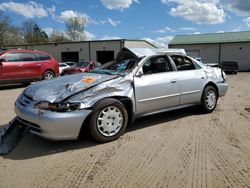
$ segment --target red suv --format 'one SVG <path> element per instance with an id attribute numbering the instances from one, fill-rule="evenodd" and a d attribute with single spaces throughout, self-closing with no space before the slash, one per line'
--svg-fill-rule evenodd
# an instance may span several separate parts
<path id="1" fill-rule="evenodd" d="M 34 50 L 14 49 L 10 49 L 12 50 L 7 50 L 0 52 L 0 84 L 13 83 L 28 83 L 32 81 L 40 80 L 45 79 L 51 79 L 59 75 L 59 65 L 57 61 L 48 53 Z"/>

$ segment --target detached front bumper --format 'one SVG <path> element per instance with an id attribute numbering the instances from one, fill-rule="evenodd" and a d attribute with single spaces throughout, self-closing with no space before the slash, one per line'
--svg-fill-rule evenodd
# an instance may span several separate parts
<path id="1" fill-rule="evenodd" d="M 19 121 L 28 126 L 31 127 L 31 132 L 47 139 L 54 140 L 70 140 L 77 139 L 82 125 L 87 116 L 93 111 L 89 110 L 80 110 L 69 112 L 53 112 L 48 110 L 44 110 L 38 109 L 33 108 L 35 102 L 28 99 L 22 94 L 17 100 L 15 104 L 15 112 Z"/>

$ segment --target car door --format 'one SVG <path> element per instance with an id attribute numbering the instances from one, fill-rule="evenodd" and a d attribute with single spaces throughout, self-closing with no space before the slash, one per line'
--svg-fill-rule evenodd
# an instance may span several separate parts
<path id="1" fill-rule="evenodd" d="M 38 60 L 35 54 L 31 52 L 22 52 L 21 54 L 21 58 L 23 62 L 23 75 L 21 75 L 25 78 L 36 78 L 40 76 L 41 62 L 39 61 Z"/>
<path id="2" fill-rule="evenodd" d="M 136 108 L 137 114 L 143 114 L 165 109 L 171 107 L 179 105 L 179 82 L 177 82 L 177 78 L 174 70 L 172 65 L 167 56 L 155 56 L 148 59 L 138 71 L 134 78 L 134 82 L 136 103 Z"/>
<path id="3" fill-rule="evenodd" d="M 21 61 L 20 57 L 20 53 L 12 52 L 8 52 L 4 54 L 0 57 L 2 59 L 2 63 L 1 61 L 0 65 L 1 80 L 15 80 L 21 78 L 22 78 L 22 68 L 23 64 Z"/>
<path id="4" fill-rule="evenodd" d="M 180 103 L 181 105 L 185 104 L 196 103 L 200 102 L 201 97 L 206 81 L 207 78 L 205 73 L 201 67 L 189 58 L 185 56 L 172 55 L 171 57 L 173 60 L 176 66 L 177 70 L 176 75 L 178 75 L 178 79 L 177 79 L 180 85 Z"/>

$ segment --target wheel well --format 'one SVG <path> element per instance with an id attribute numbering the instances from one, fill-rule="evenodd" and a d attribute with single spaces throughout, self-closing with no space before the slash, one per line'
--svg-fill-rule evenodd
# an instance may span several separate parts
<path id="1" fill-rule="evenodd" d="M 128 125 L 132 124 L 134 120 L 133 111 L 133 104 L 131 99 L 127 97 L 113 96 L 115 97 L 111 97 L 121 102 L 125 107 L 127 111 L 128 115 Z"/>
<path id="2" fill-rule="evenodd" d="M 48 71 L 50 71 L 54 73 L 55 75 L 55 72 L 51 69 L 46 69 L 43 73 L 43 74 Z"/>
<path id="3" fill-rule="evenodd" d="M 47 69 L 43 72 L 42 79 L 44 79 L 44 76 L 45 72 L 49 71 L 53 73 L 54 75 L 55 76 L 56 76 L 54 71 L 51 69 Z"/>
<path id="4" fill-rule="evenodd" d="M 108 98 L 112 98 L 115 99 L 121 102 L 125 107 L 127 111 L 128 115 L 128 125 L 132 124 L 134 120 L 133 111 L 133 104 L 131 99 L 127 97 L 115 96 L 111 97 Z M 82 124 L 81 128 L 79 132 L 78 138 L 83 137 L 84 135 L 84 137 L 88 136 L 89 127 L 89 123 L 91 115 L 91 112 L 86 118 Z M 94 105 L 90 108 L 91 109 L 92 109 Z M 103 100 L 102 98 L 101 100 Z M 98 100 L 97 102 L 99 102 Z"/>
<path id="5" fill-rule="evenodd" d="M 219 90 L 216 84 L 212 82 L 209 82 L 205 85 L 204 90 L 207 86 L 211 86 L 215 88 L 217 93 L 217 98 L 219 95 Z"/>

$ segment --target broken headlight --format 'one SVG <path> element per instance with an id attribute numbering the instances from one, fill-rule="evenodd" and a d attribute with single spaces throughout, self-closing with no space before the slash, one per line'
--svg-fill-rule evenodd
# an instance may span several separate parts
<path id="1" fill-rule="evenodd" d="M 81 107 L 81 103 L 68 103 L 70 102 L 62 103 L 52 103 L 45 101 L 41 101 L 34 105 L 35 108 L 41 109 L 54 111 L 61 112 L 74 111 L 80 108 Z"/>

